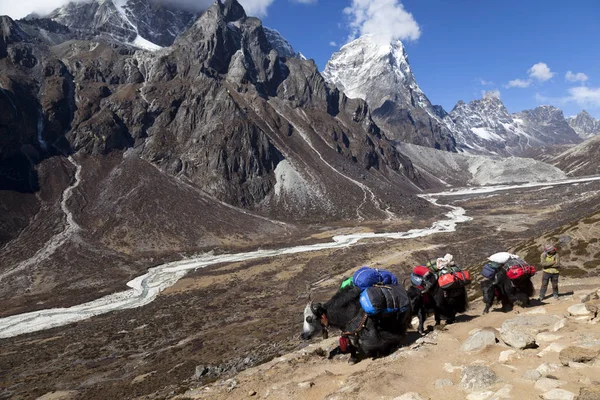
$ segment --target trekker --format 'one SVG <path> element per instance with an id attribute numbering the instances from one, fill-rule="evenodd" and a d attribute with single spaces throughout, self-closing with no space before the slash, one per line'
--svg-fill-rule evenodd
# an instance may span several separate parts
<path id="1" fill-rule="evenodd" d="M 540 258 L 540 264 L 543 270 L 542 283 L 539 294 L 539 300 L 542 301 L 545 296 L 549 281 L 552 281 L 553 297 L 554 299 L 558 299 L 558 289 L 559 269 L 560 265 L 556 247 L 552 245 L 545 245 Z"/>

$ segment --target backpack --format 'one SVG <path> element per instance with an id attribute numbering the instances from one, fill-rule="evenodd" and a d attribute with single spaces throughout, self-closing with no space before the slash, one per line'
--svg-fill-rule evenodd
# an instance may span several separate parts
<path id="1" fill-rule="evenodd" d="M 493 280 L 497 272 L 497 267 L 493 267 L 495 266 L 491 264 L 493 263 L 488 263 L 484 265 L 482 270 L 481 273 L 484 277 L 488 279 Z"/>
<path id="2" fill-rule="evenodd" d="M 441 288 L 446 290 L 451 289 L 456 289 L 464 287 L 471 283 L 470 275 L 468 271 L 464 270 L 447 273 L 442 275 L 438 279 L 438 283 Z"/>
<path id="3" fill-rule="evenodd" d="M 410 301 L 406 292 L 402 285 L 379 285 L 370 287 L 363 291 L 360 296 L 360 302 L 361 306 L 367 315 L 372 316 L 382 314 L 406 312 L 408 310 Z"/>
<path id="4" fill-rule="evenodd" d="M 528 278 L 532 277 L 536 273 L 535 267 L 527 264 L 517 264 L 509 266 L 506 270 L 506 274 L 509 279 L 513 281 L 519 281 Z"/>
<path id="5" fill-rule="evenodd" d="M 416 287 L 422 290 L 430 288 L 435 282 L 437 278 L 435 274 L 431 272 L 429 268 L 425 266 L 415 266 L 410 276 L 411 283 Z"/>
<path id="6" fill-rule="evenodd" d="M 397 285 L 398 283 L 396 276 L 392 273 L 386 270 L 376 269 L 364 266 L 359 269 L 354 273 L 353 280 L 354 285 L 362 290 L 366 289 L 377 284 L 392 285 Z"/>

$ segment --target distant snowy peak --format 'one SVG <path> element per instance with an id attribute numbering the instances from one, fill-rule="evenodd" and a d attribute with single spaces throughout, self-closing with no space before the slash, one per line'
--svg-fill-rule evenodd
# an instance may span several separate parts
<path id="1" fill-rule="evenodd" d="M 55 10 L 46 17 L 64 25 L 75 31 L 82 32 L 92 36 L 103 36 L 149 50 L 155 50 L 172 44 L 176 38 L 196 20 L 198 15 L 187 11 L 168 7 L 160 2 L 153 2 L 149 0 L 94 0 L 85 2 L 71 2 Z"/>
<path id="2" fill-rule="evenodd" d="M 295 51 L 291 44 L 276 30 L 268 28 L 263 26 L 264 31 L 267 39 L 271 45 L 278 53 L 280 57 L 291 58 L 297 58 L 306 59 L 301 53 Z"/>
<path id="3" fill-rule="evenodd" d="M 336 87 L 350 98 L 360 98 L 367 102 L 378 125 L 384 129 L 387 135 L 397 141 L 411 143 L 454 151 L 455 145 L 452 133 L 453 126 L 446 113 L 440 106 L 433 106 L 417 83 L 409 62 L 406 49 L 400 40 L 389 42 L 381 41 L 379 37 L 372 35 L 364 35 L 342 47 L 339 51 L 333 54 L 326 66 L 323 75 L 327 82 Z"/>
<path id="4" fill-rule="evenodd" d="M 467 104 L 460 100 L 449 115 L 456 127 L 455 134 L 458 146 L 467 152 L 487 154 L 520 155 L 529 148 L 557 144 L 571 144 L 580 143 L 580 139 L 567 123 L 561 110 L 551 106 L 541 106 L 531 110 L 527 110 L 514 114 L 509 113 L 500 98 L 491 94 L 487 94 L 481 99 L 472 101 Z"/>
<path id="5" fill-rule="evenodd" d="M 342 47 L 338 52 L 334 53 L 327 64 L 323 75 L 325 79 L 340 89 L 350 98 L 360 98 L 365 100 L 374 108 L 381 106 L 386 101 L 417 102 L 431 108 L 431 104 L 419 87 L 412 72 L 406 50 L 400 40 L 389 43 L 382 42 L 374 35 L 364 35 Z"/>
<path id="6" fill-rule="evenodd" d="M 573 117 L 569 117 L 567 121 L 570 125 L 580 137 L 586 139 L 600 134 L 600 120 L 593 118 L 587 111 L 583 110 L 580 113 Z"/>

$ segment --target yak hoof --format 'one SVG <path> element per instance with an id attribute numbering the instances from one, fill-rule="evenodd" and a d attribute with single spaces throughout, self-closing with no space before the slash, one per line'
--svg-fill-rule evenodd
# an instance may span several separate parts
<path id="1" fill-rule="evenodd" d="M 483 313 L 484 315 L 489 313 L 489 309 L 487 306 L 483 311 Z"/>
<path id="2" fill-rule="evenodd" d="M 350 357 L 349 361 L 348 362 L 349 365 L 353 365 L 357 363 L 359 362 L 357 361 L 359 361 L 357 357 Z"/>

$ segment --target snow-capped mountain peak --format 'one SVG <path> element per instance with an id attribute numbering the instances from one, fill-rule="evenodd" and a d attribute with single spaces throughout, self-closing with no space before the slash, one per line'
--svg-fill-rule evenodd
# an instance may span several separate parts
<path id="1" fill-rule="evenodd" d="M 150 50 L 156 50 L 172 44 L 176 38 L 196 20 L 198 15 L 181 9 L 148 0 L 94 0 L 85 2 L 71 2 L 51 12 L 47 18 L 67 26 L 73 31 L 79 32 L 86 37 L 95 36 L 100 36 Z"/>
<path id="2" fill-rule="evenodd" d="M 451 127 L 447 126 L 444 118 L 445 112 L 441 107 L 434 107 L 417 83 L 409 62 L 407 52 L 401 41 L 397 40 L 390 42 L 382 41 L 380 37 L 373 35 L 365 35 L 345 45 L 331 57 L 323 73 L 324 78 L 350 98 L 360 98 L 366 101 L 371 109 L 376 120 L 393 139 L 427 146 L 454 150 L 454 141 L 451 134 Z"/>
<path id="3" fill-rule="evenodd" d="M 374 109 L 380 106 L 387 100 L 395 101 L 399 100 L 410 101 L 412 96 L 407 89 L 414 91 L 425 105 L 431 106 L 416 82 L 409 63 L 406 50 L 401 41 L 397 40 L 390 43 L 383 42 L 375 35 L 365 35 L 345 45 L 331 57 L 323 73 L 324 78 L 336 86 L 351 98 L 360 98 L 366 100 Z"/>

